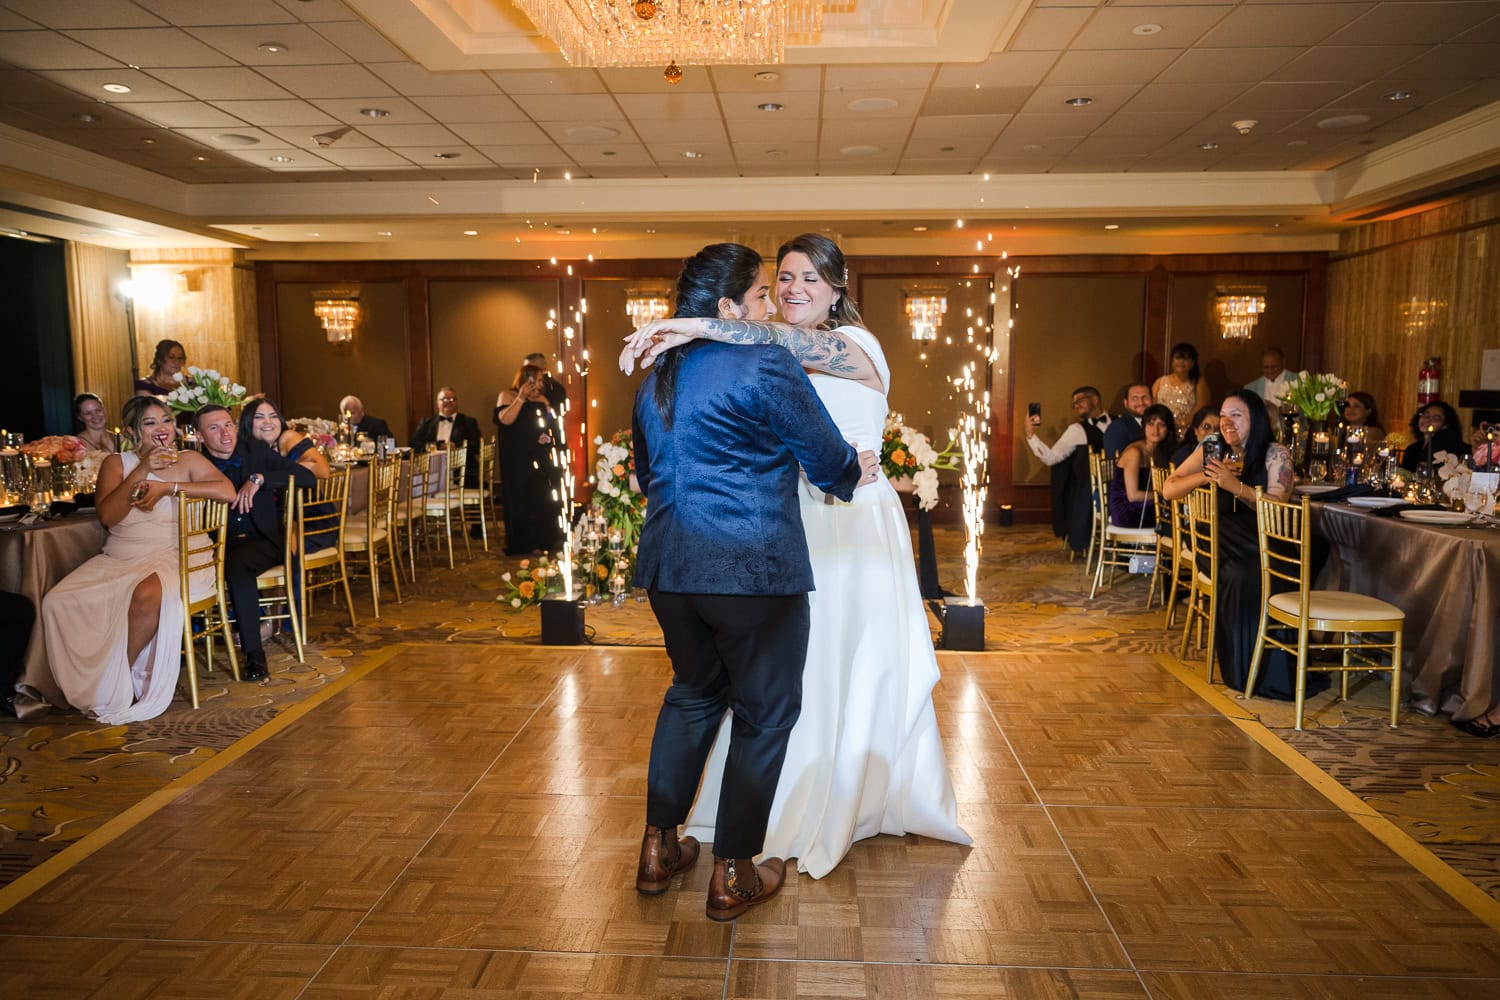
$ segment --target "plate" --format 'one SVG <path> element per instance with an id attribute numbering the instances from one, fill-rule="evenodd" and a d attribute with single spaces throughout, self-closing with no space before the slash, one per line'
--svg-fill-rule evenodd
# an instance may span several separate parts
<path id="1" fill-rule="evenodd" d="M 1314 496 L 1334 491 L 1341 488 L 1337 486 L 1329 484 L 1307 484 L 1295 486 L 1294 490 L 1298 495 Z"/>
<path id="2" fill-rule="evenodd" d="M 1381 509 L 1404 504 L 1409 502 L 1402 498 L 1380 497 L 1353 497 L 1346 501 L 1352 507 L 1367 509 Z"/>
<path id="3" fill-rule="evenodd" d="M 1464 512 L 1448 511 L 1416 510 L 1405 510 L 1397 513 L 1401 518 L 1419 523 L 1440 526 L 1456 526 L 1467 525 L 1472 522 L 1472 515 Z"/>
<path id="4" fill-rule="evenodd" d="M 27 511 L 20 511 L 0 514 L 0 524 L 13 522 L 19 520 Z"/>

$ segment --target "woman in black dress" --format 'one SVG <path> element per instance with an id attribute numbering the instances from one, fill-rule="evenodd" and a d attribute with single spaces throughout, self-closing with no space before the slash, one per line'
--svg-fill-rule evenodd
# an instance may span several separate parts
<path id="1" fill-rule="evenodd" d="M 1274 441 L 1264 402 L 1253 391 L 1235 390 L 1221 403 L 1219 435 L 1230 451 L 1229 459 L 1204 463 L 1202 445 L 1183 461 L 1162 488 L 1165 499 L 1182 498 L 1194 489 L 1213 482 L 1218 488 L 1218 581 L 1215 650 L 1225 684 L 1235 689 L 1244 690 L 1263 608 L 1254 492 L 1259 485 L 1266 496 L 1285 501 L 1293 496 L 1293 461 L 1286 447 Z M 1295 699 L 1295 661 L 1281 650 L 1265 648 L 1255 695 L 1280 700 Z M 1323 690 L 1330 684 L 1326 673 L 1309 673 L 1305 692 L 1310 696 Z M 1316 549 L 1312 554 L 1314 575 L 1322 559 Z"/>
<path id="2" fill-rule="evenodd" d="M 560 446 L 557 415 L 547 398 L 542 368 L 527 363 L 518 370 L 511 387 L 499 395 L 493 418 L 498 430 L 498 449 L 505 528 L 505 552 L 513 556 L 556 551 L 561 542 L 561 514 L 562 476 L 553 459 L 554 449 Z"/>
<path id="3" fill-rule="evenodd" d="M 1460 419 L 1451 405 L 1439 400 L 1427 404 L 1419 409 L 1412 417 L 1409 425 L 1413 442 L 1405 449 L 1400 463 L 1403 468 L 1414 471 L 1422 461 L 1433 461 L 1433 456 L 1438 452 L 1447 452 L 1461 458 L 1470 454 L 1470 444 L 1463 439 Z"/>

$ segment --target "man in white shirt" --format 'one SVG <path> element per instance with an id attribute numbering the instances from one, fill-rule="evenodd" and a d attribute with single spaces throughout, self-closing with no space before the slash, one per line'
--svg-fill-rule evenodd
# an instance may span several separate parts
<path id="1" fill-rule="evenodd" d="M 1065 540 L 1073 552 L 1083 551 L 1087 548 L 1093 521 L 1091 489 L 1088 468 L 1089 449 L 1102 450 L 1105 431 L 1111 421 L 1102 409 L 1100 390 L 1091 386 L 1081 386 L 1072 393 L 1072 406 L 1079 419 L 1068 427 L 1050 448 L 1037 437 L 1036 430 L 1042 421 L 1039 415 L 1029 415 L 1026 424 L 1027 444 L 1035 456 L 1051 468 L 1051 496 L 1054 534 Z"/>
<path id="2" fill-rule="evenodd" d="M 1102 408 L 1100 391 L 1092 386 L 1083 386 L 1074 390 L 1072 397 L 1072 408 L 1079 419 L 1064 430 L 1051 448 L 1041 441 L 1035 432 L 1042 422 L 1039 415 L 1028 416 L 1026 427 L 1027 443 L 1034 455 L 1048 466 L 1054 466 L 1072 456 L 1079 446 L 1102 448 L 1102 434 L 1112 421 Z M 1099 442 L 1091 444 L 1085 426 L 1096 430 L 1100 436 Z"/>
<path id="3" fill-rule="evenodd" d="M 1279 408 L 1290 386 L 1298 380 L 1298 373 L 1286 370 L 1284 354 L 1279 348 L 1271 347 L 1261 355 L 1261 366 L 1262 376 L 1244 387 L 1262 397 L 1268 406 L 1273 412 Z"/>

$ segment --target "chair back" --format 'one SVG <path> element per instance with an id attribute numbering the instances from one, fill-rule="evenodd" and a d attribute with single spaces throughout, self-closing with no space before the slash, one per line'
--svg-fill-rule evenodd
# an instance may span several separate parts
<path id="1" fill-rule="evenodd" d="M 432 452 L 414 450 L 404 459 L 401 474 L 401 506 L 409 511 L 414 503 L 419 509 L 433 489 L 430 475 Z"/>
<path id="2" fill-rule="evenodd" d="M 1214 591 L 1217 592 L 1217 550 L 1218 516 L 1217 487 L 1209 485 L 1192 490 L 1186 497 L 1187 517 L 1186 537 L 1195 559 L 1195 571 L 1204 573 L 1212 582 Z"/>
<path id="3" fill-rule="evenodd" d="M 1103 451 L 1090 449 L 1088 458 L 1091 492 L 1095 522 L 1100 533 L 1108 522 L 1108 490 L 1112 474 L 1111 469 L 1112 464 Z"/>
<path id="4" fill-rule="evenodd" d="M 450 496 L 456 494 L 461 497 L 463 492 L 468 450 L 467 443 L 450 446 L 448 453 L 447 478 Z"/>
<path id="5" fill-rule="evenodd" d="M 178 560 L 180 595 L 187 615 L 216 604 L 218 592 L 223 588 L 223 558 L 228 506 L 222 502 L 206 498 L 179 497 L 176 501 L 178 505 Z M 211 587 L 206 580 L 210 575 L 212 579 Z M 200 583 L 195 586 L 195 573 Z"/>
<path id="6" fill-rule="evenodd" d="M 1269 595 L 1276 591 L 1273 581 L 1279 580 L 1296 587 L 1299 593 L 1299 618 L 1307 618 L 1311 582 L 1310 561 L 1310 534 L 1309 499 L 1304 496 L 1297 502 L 1284 502 L 1265 496 L 1261 487 L 1256 487 L 1255 498 L 1262 590 L 1262 595 Z"/>
<path id="7" fill-rule="evenodd" d="M 373 460 L 369 468 L 369 501 L 367 510 L 372 539 L 374 528 L 391 526 L 394 509 L 401 456 L 393 454 L 387 457 Z"/>
<path id="8" fill-rule="evenodd" d="M 492 438 L 482 441 L 478 456 L 478 481 L 480 489 L 492 489 L 494 484 L 497 449 L 496 439 Z"/>
<path id="9" fill-rule="evenodd" d="M 319 480 L 312 487 L 295 490 L 295 508 L 294 529 L 297 534 L 297 552 L 308 552 L 310 539 L 314 550 L 334 550 L 342 546 L 346 518 L 349 468 L 338 468 L 333 470 L 327 478 Z"/>

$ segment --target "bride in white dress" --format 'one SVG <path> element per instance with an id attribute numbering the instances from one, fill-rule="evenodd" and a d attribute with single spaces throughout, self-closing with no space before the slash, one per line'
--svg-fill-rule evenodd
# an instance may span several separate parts
<path id="1" fill-rule="evenodd" d="M 171 412 L 155 397 L 133 397 L 124 407 L 123 422 L 134 429 L 138 450 L 106 458 L 99 474 L 96 494 L 100 520 L 109 531 L 102 553 L 79 566 L 43 597 L 42 620 L 50 668 L 68 703 L 98 723 L 119 724 L 153 718 L 166 710 L 173 697 L 179 672 L 184 613 L 179 590 L 177 508 L 178 496 L 210 497 L 228 503 L 236 498 L 232 483 L 199 454 L 174 450 L 176 427 Z"/>
<path id="2" fill-rule="evenodd" d="M 849 505 L 830 500 L 803 479 L 800 507 L 817 589 L 808 596 L 812 623 L 803 680 L 802 711 L 790 739 L 765 838 L 765 856 L 797 857 L 799 870 L 819 879 L 835 868 L 855 841 L 881 834 L 917 834 L 964 845 L 972 841 L 957 823 L 955 799 L 930 695 L 940 676 L 914 569 L 910 532 L 898 494 L 884 477 L 857 491 Z M 846 440 L 860 447 L 874 447 L 883 437 L 890 373 L 876 338 L 864 329 L 845 288 L 843 253 L 828 238 L 808 233 L 785 244 L 778 253 L 777 299 L 788 324 L 673 318 L 647 324 L 630 337 L 624 355 L 655 354 L 696 337 L 743 343 L 781 342 L 812 372 L 814 387 Z M 706 767 L 699 794 L 682 834 L 712 842 L 729 729 L 727 716 Z"/>

